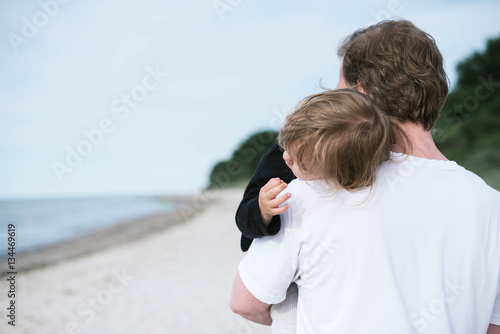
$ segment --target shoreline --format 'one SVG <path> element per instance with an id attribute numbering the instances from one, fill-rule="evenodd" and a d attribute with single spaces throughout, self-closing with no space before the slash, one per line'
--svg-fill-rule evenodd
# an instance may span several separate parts
<path id="1" fill-rule="evenodd" d="M 15 297 L 4 293 L 0 294 L 0 305 L 5 305 L 4 312 L 0 311 L 5 320 L 0 323 L 0 332 L 9 332 L 5 308 L 10 304 L 15 303 L 16 332 L 20 334 L 87 333 L 97 334 L 118 333 L 128 334 L 145 333 L 183 333 L 187 334 L 208 333 L 239 333 L 270 334 L 271 327 L 257 325 L 231 312 L 229 302 L 238 264 L 245 254 L 240 250 L 240 233 L 234 221 L 234 214 L 243 195 L 243 189 L 226 189 L 187 199 L 189 218 L 177 220 L 178 224 L 158 222 L 159 230 L 154 233 L 145 232 L 140 235 L 124 236 L 122 241 L 104 249 L 62 261 L 27 271 L 18 270 L 15 278 Z"/>
<path id="2" fill-rule="evenodd" d="M 49 266 L 56 263 L 69 260 L 86 255 L 118 245 L 122 245 L 134 240 L 139 240 L 155 233 L 162 231 L 178 224 L 184 223 L 205 209 L 207 203 L 203 206 L 197 206 L 193 205 L 196 199 L 200 194 L 195 195 L 175 196 L 171 196 L 155 197 L 161 200 L 174 202 L 177 208 L 170 212 L 147 215 L 118 223 L 76 238 L 37 249 L 27 251 L 16 254 L 16 270 L 19 272 L 26 272 L 31 270 Z M 0 276 L 5 275 L 8 271 L 7 266 L 0 266 Z M 7 262 L 7 257 L 0 257 L 0 261 Z M 181 210 L 187 206 L 190 210 Z"/>

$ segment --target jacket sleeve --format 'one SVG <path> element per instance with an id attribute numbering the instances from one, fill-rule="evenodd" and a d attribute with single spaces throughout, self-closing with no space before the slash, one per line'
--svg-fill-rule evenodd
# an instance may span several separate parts
<path id="1" fill-rule="evenodd" d="M 258 238 L 263 236 L 274 235 L 280 230 L 281 225 L 279 215 L 273 217 L 270 224 L 266 227 L 262 221 L 258 202 L 258 198 L 260 190 L 271 178 L 277 177 L 281 178 L 284 182 L 288 183 L 295 178 L 293 174 L 284 161 L 282 157 L 283 151 L 276 143 L 269 151 L 264 154 L 254 174 L 245 190 L 243 198 L 236 212 L 236 223 L 239 229 L 242 233 L 241 242 L 241 247 L 242 251 L 247 251 L 253 239 Z"/>

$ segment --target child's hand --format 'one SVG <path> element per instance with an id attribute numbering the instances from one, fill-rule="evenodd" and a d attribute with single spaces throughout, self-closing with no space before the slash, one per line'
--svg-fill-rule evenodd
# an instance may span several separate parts
<path id="1" fill-rule="evenodd" d="M 279 178 L 273 178 L 265 185 L 260 189 L 258 201 L 262 220 L 266 226 L 270 223 L 274 215 L 278 215 L 284 212 L 289 208 L 289 204 L 284 205 L 280 207 L 291 195 L 288 193 L 277 198 L 275 197 L 288 186 L 287 184 Z"/>

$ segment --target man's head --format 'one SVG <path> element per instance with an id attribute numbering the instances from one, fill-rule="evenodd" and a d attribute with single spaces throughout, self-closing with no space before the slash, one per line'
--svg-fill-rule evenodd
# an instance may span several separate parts
<path id="1" fill-rule="evenodd" d="M 355 87 L 369 95 L 380 109 L 401 122 L 409 122 L 422 125 L 425 130 L 430 130 L 438 118 L 440 110 L 448 93 L 448 83 L 443 64 L 443 58 L 432 37 L 408 21 L 404 20 L 381 21 L 381 23 L 356 31 L 345 40 L 339 49 L 338 54 L 343 57 L 339 86 L 342 80 L 347 86 Z"/>

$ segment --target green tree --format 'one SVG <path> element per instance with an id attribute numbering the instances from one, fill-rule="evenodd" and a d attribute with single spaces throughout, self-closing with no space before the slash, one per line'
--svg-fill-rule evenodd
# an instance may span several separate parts
<path id="1" fill-rule="evenodd" d="M 262 157 L 277 141 L 278 132 L 269 130 L 258 132 L 252 135 L 238 146 L 239 147 L 234 151 L 232 156 L 229 160 L 218 162 L 213 168 L 210 174 L 209 184 L 208 189 L 219 188 L 223 188 L 240 184 L 246 184 L 254 173 Z"/>
<path id="2" fill-rule="evenodd" d="M 486 49 L 482 52 L 476 52 L 466 59 L 458 64 L 457 69 L 459 75 L 455 89 L 451 91 L 444 105 L 439 119 L 433 131 L 436 143 L 445 156 L 481 176 L 493 187 L 500 188 L 500 36 L 487 41 Z"/>
<path id="3" fill-rule="evenodd" d="M 466 59 L 457 65 L 458 78 L 457 83 L 457 88 L 475 87 L 477 85 L 478 77 L 486 74 L 490 74 L 495 78 L 500 78 L 500 70 L 499 65 L 500 59 L 500 37 L 488 40 L 484 53 L 476 52 Z"/>

